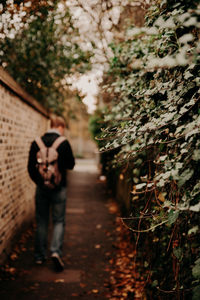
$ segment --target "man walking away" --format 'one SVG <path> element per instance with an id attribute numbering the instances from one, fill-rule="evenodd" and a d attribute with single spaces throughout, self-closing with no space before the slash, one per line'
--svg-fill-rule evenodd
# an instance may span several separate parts
<path id="1" fill-rule="evenodd" d="M 65 126 L 65 122 L 63 118 L 58 116 L 51 117 L 51 129 L 45 133 L 42 137 L 33 141 L 30 148 L 28 164 L 28 171 L 31 178 L 35 183 L 37 185 L 35 198 L 36 208 L 36 225 L 35 248 L 35 260 L 36 264 L 41 265 L 44 263 L 47 257 L 47 249 L 48 229 L 50 210 L 51 210 L 53 225 L 53 230 L 50 247 L 51 257 L 55 265 L 56 271 L 62 271 L 64 268 L 64 264 L 61 258 L 64 234 L 65 222 L 66 196 L 66 170 L 74 168 L 75 162 L 71 147 L 67 139 L 63 137 Z"/>

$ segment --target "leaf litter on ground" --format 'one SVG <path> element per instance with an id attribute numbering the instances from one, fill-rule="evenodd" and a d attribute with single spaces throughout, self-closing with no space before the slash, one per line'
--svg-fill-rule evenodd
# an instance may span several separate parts
<path id="1" fill-rule="evenodd" d="M 119 215 L 119 209 L 117 205 L 114 201 L 110 201 L 109 204 L 108 209 L 111 214 L 117 214 L 115 224 L 116 222 L 115 232 L 116 236 L 116 240 L 113 246 L 114 250 L 111 257 L 109 261 L 109 267 L 105 269 L 110 272 L 110 277 L 109 282 L 105 283 L 109 290 L 107 297 L 111 300 L 129 300 L 127 299 L 136 300 L 145 300 L 146 298 L 144 291 L 145 281 L 143 277 L 141 277 L 137 271 L 137 265 L 135 261 L 135 257 L 136 253 L 133 242 L 131 239 L 131 232 L 127 230 L 123 224 Z"/>

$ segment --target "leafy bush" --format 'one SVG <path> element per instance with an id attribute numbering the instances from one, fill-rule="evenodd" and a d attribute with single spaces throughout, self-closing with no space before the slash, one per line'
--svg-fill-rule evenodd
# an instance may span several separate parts
<path id="1" fill-rule="evenodd" d="M 149 275 L 147 279 L 149 298 L 156 299 L 162 295 L 162 299 L 173 299 L 191 295 L 193 289 L 193 299 L 199 298 L 199 243 L 198 236 L 199 232 L 200 186 L 199 166 L 200 160 L 200 101 L 200 44 L 199 40 L 200 16 L 200 8 L 197 1 L 167 1 L 154 1 L 147 14 L 145 28 L 129 28 L 124 42 L 111 45 L 114 54 L 108 75 L 114 81 L 104 87 L 104 92 L 113 95 L 110 112 L 103 116 L 105 121 L 110 124 L 103 132 L 102 137 L 108 141 L 102 151 L 120 149 L 119 153 L 113 157 L 112 165 L 123 168 L 127 167 L 133 171 L 132 179 L 133 183 L 132 213 L 130 218 L 124 219 L 124 223 L 133 231 L 138 248 L 138 258 L 143 262 L 143 266 L 149 270 Z"/>

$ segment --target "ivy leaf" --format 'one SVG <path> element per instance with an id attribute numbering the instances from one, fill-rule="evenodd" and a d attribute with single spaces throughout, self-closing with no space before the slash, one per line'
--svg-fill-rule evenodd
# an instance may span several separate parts
<path id="1" fill-rule="evenodd" d="M 194 170 L 192 169 L 186 169 L 180 176 L 178 183 L 179 188 L 180 187 L 184 185 L 186 181 L 188 181 L 192 176 L 194 172 Z"/>
<path id="2" fill-rule="evenodd" d="M 193 293 L 192 300 L 199 300 L 200 292 L 200 285 L 199 285 L 194 288 L 193 289 Z"/>
<path id="3" fill-rule="evenodd" d="M 200 257 L 199 259 L 195 261 L 195 265 L 192 269 L 192 274 L 194 278 L 199 279 L 200 279 Z"/>
<path id="4" fill-rule="evenodd" d="M 192 158 L 194 158 L 192 159 L 196 161 L 200 160 L 200 149 L 195 149 L 197 150 L 194 150 Z"/>
<path id="5" fill-rule="evenodd" d="M 151 287 L 157 287 L 158 285 L 158 280 L 154 280 L 151 285 L 153 286 Z"/>
<path id="6" fill-rule="evenodd" d="M 195 234 L 196 234 L 199 228 L 197 224 L 196 226 L 195 226 L 188 231 L 188 235 Z"/>
<path id="7" fill-rule="evenodd" d="M 194 77 L 193 76 L 188 70 L 184 75 L 184 77 L 186 80 L 190 78 L 190 77 Z"/>
<path id="8" fill-rule="evenodd" d="M 183 252 L 182 248 L 178 247 L 176 247 L 173 249 L 173 253 L 178 260 L 181 261 L 183 257 Z"/>
<path id="9" fill-rule="evenodd" d="M 168 215 L 168 224 L 171 225 L 176 221 L 179 215 L 179 211 L 177 210 L 170 210 L 170 211 Z"/>
<path id="10" fill-rule="evenodd" d="M 199 212 L 200 210 L 200 202 L 197 204 L 192 206 L 191 205 L 189 209 L 192 211 L 197 212 Z"/>
<path id="11" fill-rule="evenodd" d="M 137 185 L 136 186 L 136 190 L 139 190 L 145 187 L 146 185 L 146 183 L 142 183 Z"/>

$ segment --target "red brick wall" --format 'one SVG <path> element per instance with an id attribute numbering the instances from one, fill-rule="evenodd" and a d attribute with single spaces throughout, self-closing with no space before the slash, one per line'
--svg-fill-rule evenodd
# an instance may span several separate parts
<path id="1" fill-rule="evenodd" d="M 48 126 L 48 120 L 46 112 L 30 97 L 12 80 L 7 73 L 0 69 L 0 261 L 1 263 L 8 254 L 12 241 L 23 225 L 32 221 L 34 214 L 34 198 L 35 186 L 31 181 L 27 172 L 27 162 L 29 149 L 31 141 L 38 135 L 44 133 Z"/>

